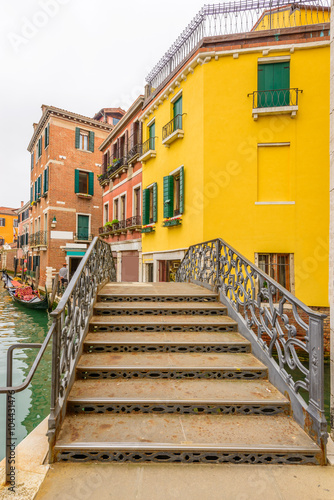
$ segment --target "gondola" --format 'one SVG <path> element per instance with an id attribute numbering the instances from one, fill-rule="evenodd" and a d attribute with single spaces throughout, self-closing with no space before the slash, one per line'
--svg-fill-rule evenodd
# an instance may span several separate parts
<path id="1" fill-rule="evenodd" d="M 48 297 L 46 292 L 45 298 L 41 299 L 41 298 L 37 296 L 28 301 L 22 300 L 15 296 L 15 293 L 18 287 L 14 285 L 15 281 L 14 278 L 10 277 L 5 271 L 2 271 L 2 278 L 5 287 L 14 301 L 28 308 L 33 309 L 45 310 L 48 309 Z"/>

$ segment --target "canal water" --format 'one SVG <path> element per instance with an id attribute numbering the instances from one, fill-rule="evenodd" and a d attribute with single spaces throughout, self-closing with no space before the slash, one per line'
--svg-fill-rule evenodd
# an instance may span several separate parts
<path id="1" fill-rule="evenodd" d="M 42 343 L 52 322 L 47 312 L 30 310 L 20 305 L 14 303 L 0 280 L 0 386 L 6 386 L 6 355 L 8 347 L 13 344 L 22 342 L 31 343 Z M 50 404 L 51 372 L 51 345 L 44 355 L 30 386 L 22 392 L 15 395 L 15 418 L 16 422 L 15 435 L 17 445 L 29 433 L 49 414 Z M 24 381 L 37 354 L 38 349 L 19 349 L 14 351 L 13 376 L 13 386 L 18 385 Z M 0 460 L 4 458 L 5 454 L 5 395 L 0 395 Z"/>
<path id="2" fill-rule="evenodd" d="M 0 281 L 0 386 L 6 386 L 6 355 L 8 347 L 13 344 L 22 342 L 37 343 L 42 343 L 47 333 L 52 321 L 47 312 L 29 310 L 20 305 L 14 303 Z M 29 387 L 22 392 L 15 395 L 16 423 L 15 436 L 17 445 L 29 433 L 49 414 L 51 381 L 51 346 L 49 346 Z M 18 385 L 24 381 L 39 350 L 33 349 L 19 349 L 14 351 L 13 378 L 13 385 Z M 0 461 L 5 457 L 5 396 L 0 394 Z M 329 397 L 330 392 L 329 377 L 329 362 L 325 363 L 325 407 L 327 420 L 329 421 Z"/>

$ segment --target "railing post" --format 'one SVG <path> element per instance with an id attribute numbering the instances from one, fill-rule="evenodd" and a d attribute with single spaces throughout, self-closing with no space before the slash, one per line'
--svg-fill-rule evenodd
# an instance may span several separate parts
<path id="1" fill-rule="evenodd" d="M 217 251 L 216 260 L 216 281 L 215 285 L 217 290 L 218 290 L 219 281 L 220 269 L 220 257 L 221 247 L 221 243 L 219 239 L 217 239 L 216 242 L 216 253 Z"/>
<path id="2" fill-rule="evenodd" d="M 317 421 L 325 425 L 324 431 L 326 432 L 326 421 L 324 415 L 324 351 L 323 328 L 323 320 L 324 319 L 310 316 L 309 321 L 309 408 L 309 412 L 315 417 Z M 319 436 L 321 429 L 317 429 L 318 435 Z"/>
<path id="3" fill-rule="evenodd" d="M 9 427 L 10 426 L 9 411 L 10 405 L 11 407 L 10 401 L 14 394 L 10 394 L 7 390 L 6 397 L 6 484 L 10 483 L 10 469 L 11 467 L 10 462 L 10 458 L 12 443 L 12 432 Z M 12 354 L 13 350 L 10 346 L 7 353 L 7 374 L 6 381 L 7 387 L 12 387 Z"/>
<path id="4" fill-rule="evenodd" d="M 58 316 L 55 320 L 56 325 L 54 330 L 52 342 L 52 368 L 51 391 L 51 396 L 50 415 L 48 423 L 48 434 L 47 432 L 49 443 L 49 463 L 53 463 L 53 447 L 55 439 L 56 430 L 57 410 L 57 404 L 59 391 L 60 357 L 60 350 L 61 328 L 61 316 Z"/>

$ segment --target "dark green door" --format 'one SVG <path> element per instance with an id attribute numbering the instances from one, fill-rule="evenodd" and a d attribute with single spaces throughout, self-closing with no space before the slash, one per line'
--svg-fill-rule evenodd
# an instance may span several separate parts
<path id="1" fill-rule="evenodd" d="M 259 64 L 258 69 L 258 107 L 265 107 L 288 106 L 290 103 L 290 94 L 289 90 L 290 86 L 290 64 L 288 60 L 287 62 L 266 64 Z"/>
<path id="2" fill-rule="evenodd" d="M 78 235 L 77 239 L 80 240 L 84 240 L 88 241 L 89 237 L 89 216 L 83 215 L 78 215 Z"/>
<path id="3" fill-rule="evenodd" d="M 150 145 L 149 149 L 151 150 L 155 150 L 155 121 L 149 128 L 149 135 Z"/>
<path id="4" fill-rule="evenodd" d="M 182 129 L 182 95 L 178 100 L 174 102 L 173 107 L 174 129 L 174 131 L 178 129 Z"/>

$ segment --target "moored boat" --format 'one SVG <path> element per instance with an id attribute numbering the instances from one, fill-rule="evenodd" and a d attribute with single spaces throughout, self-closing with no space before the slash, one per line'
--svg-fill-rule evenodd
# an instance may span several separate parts
<path id="1" fill-rule="evenodd" d="M 31 287 L 28 287 L 20 283 L 3 271 L 2 274 L 2 278 L 5 287 L 14 301 L 22 305 L 31 309 L 37 309 L 46 310 L 48 307 L 48 298 L 47 293 L 44 298 L 40 298 L 39 294 L 37 292 L 33 291 Z"/>

